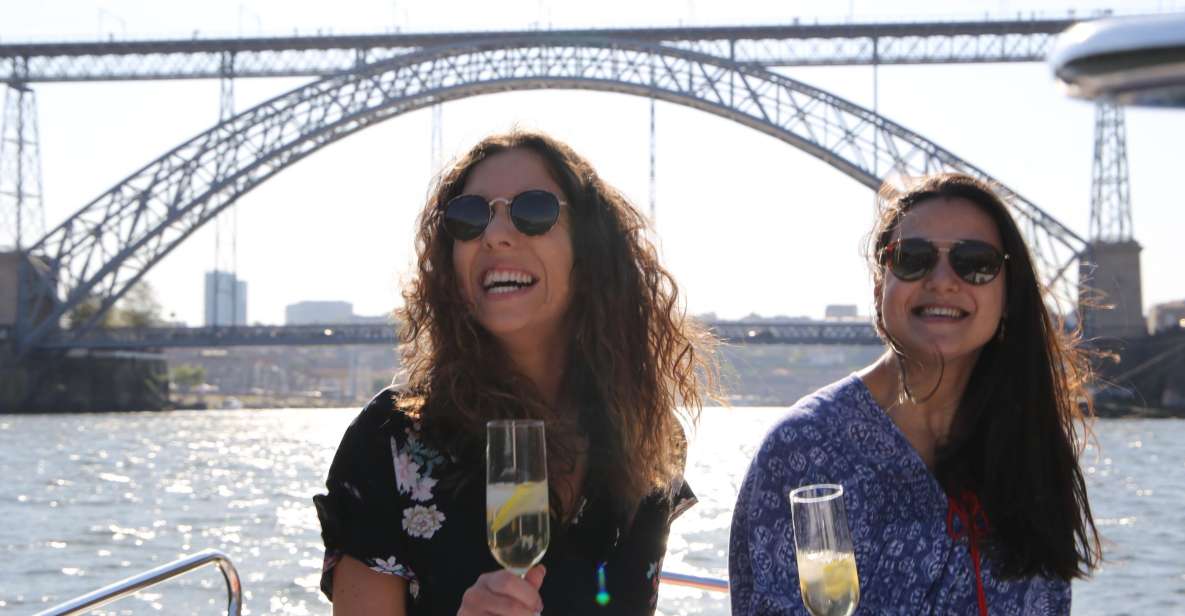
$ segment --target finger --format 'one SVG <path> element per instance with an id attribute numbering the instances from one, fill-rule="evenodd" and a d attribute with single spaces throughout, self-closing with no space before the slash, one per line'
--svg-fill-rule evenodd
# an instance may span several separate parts
<path id="1" fill-rule="evenodd" d="M 541 611 L 543 607 L 541 598 L 536 588 L 520 577 L 506 570 L 498 570 L 500 571 L 484 574 L 478 578 L 478 583 L 496 594 L 511 598 L 519 602 L 523 607 L 535 612 Z"/>
<path id="2" fill-rule="evenodd" d="M 542 565 L 537 565 L 528 571 L 525 577 L 525 581 L 537 590 L 540 589 L 546 574 L 546 568 Z"/>
<path id="3" fill-rule="evenodd" d="M 533 616 L 536 612 L 532 609 L 525 606 L 515 598 L 495 593 L 485 586 L 484 582 L 480 581 L 465 591 L 462 601 L 456 616 Z"/>
<path id="4" fill-rule="evenodd" d="M 471 596 L 471 598 L 462 604 L 457 616 L 532 616 L 537 613 L 534 609 L 525 606 L 517 600 L 513 598 L 484 591 L 480 591 Z"/>
<path id="5" fill-rule="evenodd" d="M 467 588 L 462 597 L 462 601 L 456 616 L 479 616 L 484 613 L 481 598 L 485 591 L 476 585 Z"/>

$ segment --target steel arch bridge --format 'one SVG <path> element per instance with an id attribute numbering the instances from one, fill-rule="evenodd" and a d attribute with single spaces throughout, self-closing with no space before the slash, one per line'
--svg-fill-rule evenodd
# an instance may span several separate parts
<path id="1" fill-rule="evenodd" d="M 535 36 L 430 48 L 320 79 L 249 109 L 182 144 L 127 177 L 51 231 L 28 251 L 44 263 L 22 269 L 20 314 L 15 334 L 18 348 L 29 350 L 53 338 L 59 344 L 84 333 L 146 272 L 195 231 L 244 194 L 293 163 L 354 132 L 415 109 L 472 96 L 514 90 L 549 89 L 599 90 L 654 98 L 719 115 L 779 139 L 826 162 L 868 188 L 877 189 L 882 181 L 875 170 L 907 176 L 957 169 L 997 184 L 1010 196 L 1047 284 L 1066 285 L 1064 275 L 1085 251 L 1087 242 L 1061 223 L 978 168 L 918 134 L 850 101 L 761 67 L 674 47 L 607 39 Z M 99 311 L 89 322 L 67 332 L 57 329 L 63 317 L 82 302 L 98 300 Z"/>

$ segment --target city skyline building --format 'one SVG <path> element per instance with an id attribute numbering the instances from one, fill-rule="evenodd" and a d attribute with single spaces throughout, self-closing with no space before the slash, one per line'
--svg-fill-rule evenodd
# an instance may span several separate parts
<path id="1" fill-rule="evenodd" d="M 1180 329 L 1185 330 L 1185 299 L 1153 305 L 1149 311 L 1147 318 L 1149 332 L 1155 334 Z"/>
<path id="2" fill-rule="evenodd" d="M 238 279 L 236 274 L 218 270 L 205 272 L 204 299 L 205 326 L 247 325 L 247 282 Z"/>
<path id="3" fill-rule="evenodd" d="M 351 323 L 354 316 L 352 303 L 344 301 L 329 301 L 307 300 L 287 305 L 285 309 L 285 325 L 301 325 L 331 323 Z"/>
<path id="4" fill-rule="evenodd" d="M 829 320 L 855 320 L 861 318 L 858 312 L 858 306 L 854 304 L 828 304 L 825 309 L 824 319 Z"/>
<path id="5" fill-rule="evenodd" d="M 392 317 L 388 314 L 370 316 L 354 314 L 352 302 L 328 300 L 305 300 L 285 306 L 285 325 L 340 324 L 380 324 L 392 322 Z"/>

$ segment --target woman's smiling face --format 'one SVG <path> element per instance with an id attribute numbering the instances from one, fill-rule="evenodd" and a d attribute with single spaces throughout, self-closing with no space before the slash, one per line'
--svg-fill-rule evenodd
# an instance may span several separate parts
<path id="1" fill-rule="evenodd" d="M 493 205 L 494 214 L 483 234 L 474 240 L 453 242 L 453 260 L 457 281 L 475 319 L 487 330 L 504 343 L 529 344 L 561 335 L 564 320 L 571 301 L 571 274 L 574 260 L 568 208 L 562 206 L 557 223 L 542 235 L 528 236 L 519 231 L 511 221 L 508 201 L 524 191 L 541 190 L 551 192 L 564 202 L 568 199 L 549 172 L 542 158 L 528 149 L 508 149 L 490 156 L 475 166 L 467 179 L 461 194 L 478 195 L 488 200 L 506 199 Z"/>
<path id="2" fill-rule="evenodd" d="M 977 357 L 978 351 L 992 339 L 1004 314 L 1006 269 L 985 285 L 973 285 L 960 278 L 951 267 L 948 253 L 944 250 L 934 268 L 918 281 L 902 281 L 886 270 L 877 297 L 885 330 L 909 357 L 927 358 L 938 352 L 946 362 L 970 356 Z M 890 240 L 917 238 L 929 240 L 945 249 L 952 240 L 976 240 L 988 243 L 1003 252 L 1000 234 L 992 218 L 972 202 L 961 198 L 935 198 L 916 204 L 902 216 Z"/>

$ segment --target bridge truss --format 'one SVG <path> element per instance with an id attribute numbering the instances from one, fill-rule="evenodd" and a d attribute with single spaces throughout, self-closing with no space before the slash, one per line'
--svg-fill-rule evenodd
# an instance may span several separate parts
<path id="1" fill-rule="evenodd" d="M 26 349 L 49 344 L 60 345 L 84 335 L 127 289 L 182 241 L 248 191 L 296 161 L 363 128 L 419 108 L 486 93 L 535 89 L 588 89 L 650 97 L 706 111 L 771 135 L 824 161 L 873 190 L 883 182 L 877 171 L 910 177 L 942 170 L 960 170 L 995 183 L 1010 195 L 1047 285 L 1066 286 L 1064 275 L 1087 246 L 1081 237 L 980 169 L 933 142 L 861 106 L 775 72 L 737 50 L 760 41 L 778 40 L 777 45 L 808 44 L 834 49 L 842 39 L 859 48 L 858 38 L 801 39 L 761 31 L 762 38 L 670 41 L 636 42 L 603 35 L 539 32 L 518 37 L 498 35 L 417 48 L 409 43 L 404 53 L 379 61 L 356 49 L 354 64 L 345 72 L 338 71 L 231 117 L 141 168 L 48 233 L 30 251 L 40 264 L 22 272 L 22 306 L 48 300 L 51 305 L 35 318 L 25 309 L 16 328 L 18 346 Z M 143 78 L 182 78 L 209 74 L 186 73 L 140 58 L 149 50 L 137 48 L 118 63 L 90 48 L 73 55 L 8 56 L 16 78 L 48 80 L 51 67 L 60 80 L 96 69 L 79 63 L 108 62 L 108 76 L 139 71 Z M 946 52 L 919 31 L 911 34 L 920 58 L 949 62 L 959 37 L 997 37 L 996 52 L 968 56 L 981 62 L 1018 48 L 1015 61 L 1030 61 L 1044 51 L 1026 50 L 1007 34 L 945 34 Z M 57 326 L 71 309 L 85 301 L 97 301 L 100 311 L 80 328 L 62 332 Z M 688 48 L 719 43 L 726 40 L 733 57 L 702 53 Z M 1031 34 L 1025 45 L 1046 45 L 1050 32 Z M 857 62 L 858 53 L 836 54 L 829 63 Z M 785 50 L 765 59 L 771 64 L 789 59 Z M 277 59 L 293 49 L 258 50 Z M 242 75 L 239 58 L 237 50 L 232 73 Z M 874 59 L 881 58 L 881 42 L 873 42 Z M 201 55 L 192 55 L 191 66 L 202 66 Z"/>
<path id="2" fill-rule="evenodd" d="M 740 64 L 753 64 L 768 67 L 890 64 L 984 63 L 1043 61 L 1052 46 L 1055 35 L 1077 22 L 1069 19 L 927 23 L 797 24 L 780 26 L 604 29 L 357 35 L 328 35 L 256 38 L 0 44 L 0 81 L 11 83 L 259 77 L 323 76 L 360 70 L 369 65 L 434 48 L 471 46 L 475 43 L 498 44 L 512 41 L 533 46 L 557 40 L 598 40 L 662 46 L 716 56 Z"/>

